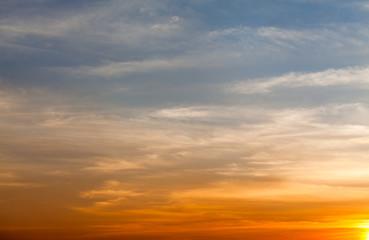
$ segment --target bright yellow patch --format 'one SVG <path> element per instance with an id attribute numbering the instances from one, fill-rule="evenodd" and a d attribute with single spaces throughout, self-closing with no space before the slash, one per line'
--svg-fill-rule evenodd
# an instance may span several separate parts
<path id="1" fill-rule="evenodd" d="M 366 232 L 364 236 L 363 240 L 369 240 L 369 232 Z"/>

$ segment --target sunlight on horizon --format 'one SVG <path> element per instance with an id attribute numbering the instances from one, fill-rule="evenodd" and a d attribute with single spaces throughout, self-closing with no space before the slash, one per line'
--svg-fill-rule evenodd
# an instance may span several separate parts
<path id="1" fill-rule="evenodd" d="M 364 235 L 363 240 L 369 240 L 369 230 L 365 230 L 365 231 Z"/>

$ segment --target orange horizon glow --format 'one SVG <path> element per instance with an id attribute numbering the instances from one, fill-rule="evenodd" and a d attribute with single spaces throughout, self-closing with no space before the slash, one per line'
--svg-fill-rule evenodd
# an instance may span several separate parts
<path id="1" fill-rule="evenodd" d="M 20 178 L 20 172 L 14 170 L 0 175 L 4 181 L 1 187 L 8 205 L 2 211 L 0 235 L 18 240 L 29 239 L 130 239 L 212 239 L 217 240 L 249 238 L 253 240 L 280 239 L 319 240 L 367 240 L 369 210 L 366 206 L 369 195 L 365 187 L 356 184 L 356 173 L 366 174 L 362 158 L 357 153 L 357 161 L 346 165 L 350 158 L 344 154 L 331 153 L 324 148 L 317 151 L 319 143 L 312 141 L 307 145 L 297 143 L 284 136 L 277 140 L 253 133 L 264 142 L 274 147 L 258 150 L 251 159 L 243 160 L 243 148 L 250 148 L 253 143 L 244 143 L 237 145 L 241 133 L 231 129 L 202 139 L 200 152 L 197 143 L 183 136 L 178 125 L 171 126 L 167 123 L 166 127 L 172 129 L 170 136 L 164 135 L 158 124 L 140 122 L 140 124 L 109 121 L 99 123 L 105 126 L 105 130 L 92 138 L 86 133 L 92 130 L 89 119 L 72 122 L 47 128 L 60 136 L 60 141 L 44 143 L 44 139 L 23 135 L 23 140 L 7 139 L 6 143 L 14 148 L 14 153 L 21 148 L 26 150 L 25 156 L 36 159 L 59 151 L 63 160 L 75 156 L 84 168 L 75 170 L 71 169 L 59 170 L 55 168 L 42 169 L 43 163 L 39 165 L 28 165 Z M 191 165 L 199 166 L 219 160 L 222 166 L 202 169 L 191 168 Z M 190 160 L 197 157 L 203 162 L 193 162 L 187 166 L 177 166 L 178 162 Z M 238 154 L 238 161 L 229 161 L 227 155 Z M 130 147 L 124 149 L 126 135 L 130 136 Z M 131 155 L 130 162 L 117 156 L 120 155 Z M 110 129 L 111 125 L 119 126 L 120 132 Z M 342 159 L 337 163 L 321 159 Z M 276 149 L 281 141 L 285 142 L 285 147 Z M 63 140 L 62 135 L 68 135 L 73 140 Z M 37 156 L 32 156 L 33 148 L 37 149 Z M 245 162 L 254 162 L 251 166 L 244 165 Z M 301 162 L 291 162 L 295 158 L 299 158 Z M 302 133 L 300 139 L 308 140 Z M 145 131 L 151 135 L 139 135 Z M 143 144 L 145 149 L 135 148 Z M 247 129 L 244 134 L 251 134 Z M 50 133 L 44 132 L 45 138 Z"/>

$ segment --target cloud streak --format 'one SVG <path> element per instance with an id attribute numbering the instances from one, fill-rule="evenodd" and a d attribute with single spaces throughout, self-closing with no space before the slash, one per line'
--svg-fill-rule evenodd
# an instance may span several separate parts
<path id="1" fill-rule="evenodd" d="M 169 59 L 158 60 L 160 59 L 139 61 L 119 62 L 112 62 L 104 64 L 100 66 L 92 67 L 94 66 L 83 66 L 75 68 L 57 68 L 56 70 L 64 72 L 69 72 L 77 74 L 84 74 L 103 77 L 117 77 L 122 76 L 133 73 L 163 71 L 183 69 L 189 68 L 208 67 L 215 67 L 220 65 L 219 60 L 205 57 L 200 58 L 194 57 L 189 57 L 185 58 Z"/>
<path id="2" fill-rule="evenodd" d="M 94 202 L 94 205 L 100 207 L 105 207 L 114 205 L 118 204 L 123 200 L 130 197 L 134 197 L 140 195 L 139 193 L 135 193 L 131 191 L 127 190 L 123 190 L 121 189 L 123 185 L 119 182 L 114 180 L 109 180 L 111 181 L 106 181 L 101 188 L 80 193 L 81 198 L 96 199 L 104 199 L 104 201 L 100 201 Z"/>
<path id="3" fill-rule="evenodd" d="M 308 87 L 321 87 L 339 85 L 343 85 L 360 84 L 361 87 L 366 86 L 368 82 L 367 76 L 369 72 L 369 67 L 351 67 L 343 69 L 329 69 L 325 71 L 313 73 L 297 73 L 293 72 L 281 76 L 269 78 L 257 79 L 253 79 L 242 82 L 236 83 L 228 89 L 233 92 L 244 94 L 250 94 L 265 93 L 269 92 L 273 89 L 278 88 L 285 88 Z"/>

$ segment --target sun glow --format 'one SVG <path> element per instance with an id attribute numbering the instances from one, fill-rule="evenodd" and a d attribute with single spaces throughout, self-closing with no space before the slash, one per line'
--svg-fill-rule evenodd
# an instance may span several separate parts
<path id="1" fill-rule="evenodd" d="M 363 240 L 369 240 L 369 231 L 367 230 L 365 230 L 365 234 L 364 235 Z"/>
<path id="2" fill-rule="evenodd" d="M 363 230 L 363 235 L 362 239 L 365 240 L 369 240 L 369 221 L 365 221 L 361 224 L 357 226 Z"/>
<path id="3" fill-rule="evenodd" d="M 358 228 L 362 228 L 367 230 L 368 232 L 369 230 L 369 220 L 366 220 L 362 222 L 358 225 L 357 226 Z"/>

